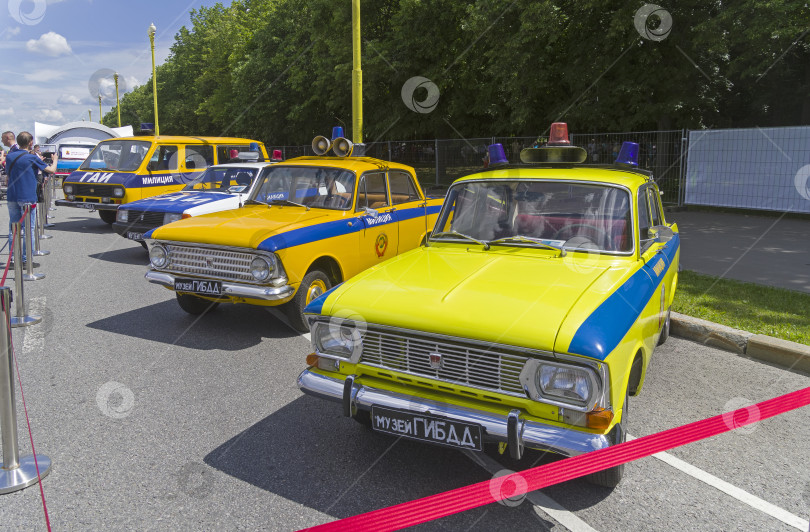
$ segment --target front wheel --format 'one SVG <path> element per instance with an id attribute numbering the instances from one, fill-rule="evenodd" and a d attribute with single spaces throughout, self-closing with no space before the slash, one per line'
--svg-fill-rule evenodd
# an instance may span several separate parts
<path id="1" fill-rule="evenodd" d="M 285 305 L 287 316 L 292 326 L 299 332 L 308 332 L 309 328 L 308 324 L 304 318 L 304 308 L 312 301 L 327 291 L 331 286 L 331 282 L 325 273 L 319 270 L 312 270 L 305 275 L 294 297 Z"/>
<path id="2" fill-rule="evenodd" d="M 194 315 L 200 315 L 214 310 L 219 304 L 218 302 L 210 301 L 193 295 L 183 294 L 176 294 L 176 296 L 179 306 L 188 313 Z"/>
<path id="3" fill-rule="evenodd" d="M 625 464 L 621 464 L 617 466 L 590 474 L 585 477 L 588 482 L 600 486 L 610 488 L 615 488 L 620 482 L 624 475 Z M 629 382 L 628 384 L 626 395 L 622 410 L 622 417 L 619 423 L 615 425 L 611 435 L 613 439 L 612 446 L 626 442 L 629 399 Z"/>
<path id="4" fill-rule="evenodd" d="M 99 210 L 98 213 L 102 221 L 108 224 L 112 225 L 116 220 L 116 211 L 104 210 Z"/>
<path id="5" fill-rule="evenodd" d="M 670 320 L 671 308 L 667 313 L 665 320 L 657 345 L 663 345 L 669 337 L 671 324 Z"/>

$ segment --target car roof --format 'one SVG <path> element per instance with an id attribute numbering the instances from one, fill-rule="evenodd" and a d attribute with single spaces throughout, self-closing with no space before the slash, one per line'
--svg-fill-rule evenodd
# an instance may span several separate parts
<path id="1" fill-rule="evenodd" d="M 210 168 L 262 168 L 273 165 L 278 164 L 277 162 L 237 162 L 235 163 L 226 163 L 214 165 L 211 165 Z"/>
<path id="2" fill-rule="evenodd" d="M 583 165 L 560 165 L 558 166 L 510 166 L 502 168 L 492 168 L 457 179 L 455 183 L 474 180 L 487 179 L 551 179 L 589 181 L 622 185 L 632 189 L 636 188 L 652 180 L 648 175 L 618 166 L 606 166 L 594 167 Z"/>
<path id="3" fill-rule="evenodd" d="M 412 167 L 398 163 L 378 159 L 370 157 L 347 157 L 325 156 L 303 156 L 282 161 L 279 165 L 302 166 L 327 166 L 337 168 L 342 168 L 353 171 L 358 174 L 368 170 L 383 169 L 388 168 L 405 170 L 415 175 L 415 171 Z"/>
<path id="4" fill-rule="evenodd" d="M 122 140 L 155 142 L 163 144 L 168 143 L 197 144 L 230 144 L 235 143 L 242 144 L 254 142 L 260 144 L 264 143 L 251 139 L 231 137 L 216 137 L 194 136 L 131 136 L 129 137 L 118 137 L 110 139 L 105 139 L 103 142 Z"/>

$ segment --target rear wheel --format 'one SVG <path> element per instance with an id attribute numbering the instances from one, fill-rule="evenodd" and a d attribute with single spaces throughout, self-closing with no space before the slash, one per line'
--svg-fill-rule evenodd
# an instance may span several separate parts
<path id="1" fill-rule="evenodd" d="M 113 224 L 116 220 L 116 211 L 104 210 L 99 210 L 98 213 L 102 221 L 108 224 Z"/>
<path id="2" fill-rule="evenodd" d="M 586 476 L 586 480 L 593 484 L 609 488 L 615 488 L 620 482 L 623 476 L 625 464 L 621 464 Z M 622 411 L 622 417 L 620 422 L 614 428 L 611 434 L 612 441 L 612 445 L 616 445 L 626 441 L 629 400 L 629 382 Z"/>
<path id="3" fill-rule="evenodd" d="M 312 301 L 324 293 L 331 287 L 331 283 L 327 275 L 322 270 L 312 270 L 305 275 L 293 299 L 285 305 L 287 316 L 291 324 L 297 331 L 304 332 L 309 332 L 309 327 L 304 317 L 304 308 Z"/>
<path id="4" fill-rule="evenodd" d="M 188 313 L 194 315 L 200 315 L 214 310 L 219 304 L 218 302 L 210 301 L 193 295 L 185 294 L 176 294 L 176 296 L 179 306 Z"/>

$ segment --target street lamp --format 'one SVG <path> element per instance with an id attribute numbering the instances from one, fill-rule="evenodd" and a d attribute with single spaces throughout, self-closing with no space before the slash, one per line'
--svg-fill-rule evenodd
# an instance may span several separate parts
<path id="1" fill-rule="evenodd" d="M 114 76 L 116 95 L 116 102 L 117 114 L 118 126 L 120 129 L 121 125 L 120 102 L 119 99 L 119 91 L 118 82 L 119 74 L 115 71 Z"/>
<path id="2" fill-rule="evenodd" d="M 152 60 L 153 86 L 154 107 L 155 129 L 155 136 L 159 136 L 158 109 L 157 99 L 156 80 L 155 55 L 154 54 L 155 47 L 154 46 L 154 40 L 156 28 L 153 22 L 148 29 L 148 34 L 150 39 Z"/>
<path id="3" fill-rule="evenodd" d="M 91 110 L 89 108 L 88 111 L 88 121 L 92 122 Z"/>
<path id="4" fill-rule="evenodd" d="M 99 94 L 98 98 L 99 106 L 99 123 L 103 125 L 103 121 L 102 104 L 102 97 L 100 93 Z"/>

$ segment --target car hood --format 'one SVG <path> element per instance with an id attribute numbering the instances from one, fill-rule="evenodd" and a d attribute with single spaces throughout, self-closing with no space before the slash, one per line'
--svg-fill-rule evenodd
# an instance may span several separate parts
<path id="1" fill-rule="evenodd" d="M 313 209 L 308 211 L 302 208 L 292 207 L 269 207 L 262 205 L 250 205 L 237 209 L 196 216 L 161 226 L 144 235 L 145 237 L 160 240 L 175 241 L 257 249 L 264 240 L 281 233 L 307 227 L 325 220 L 330 216 L 327 212 Z"/>
<path id="2" fill-rule="evenodd" d="M 182 213 L 194 207 L 203 205 L 207 205 L 225 200 L 231 200 L 239 194 L 232 194 L 225 192 L 202 192 L 189 191 L 166 194 L 152 197 L 128 203 L 120 206 L 119 209 L 124 210 L 133 210 L 149 212 Z"/>
<path id="3" fill-rule="evenodd" d="M 572 267 L 571 262 L 545 251 L 520 249 L 479 251 L 464 248 L 422 247 L 399 256 L 361 274 L 342 285 L 324 301 L 322 313 L 342 317 L 358 316 L 367 322 L 536 349 L 553 351 L 560 325 L 581 296 L 609 267 L 600 265 L 585 269 Z"/>

